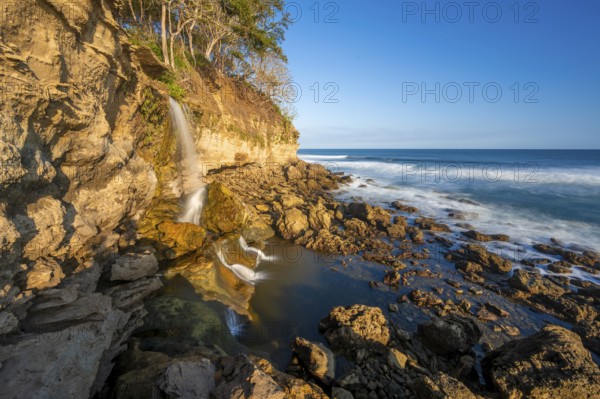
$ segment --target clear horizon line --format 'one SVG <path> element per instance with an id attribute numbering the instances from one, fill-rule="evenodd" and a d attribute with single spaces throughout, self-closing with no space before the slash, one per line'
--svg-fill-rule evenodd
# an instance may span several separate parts
<path id="1" fill-rule="evenodd" d="M 600 148 L 383 148 L 365 147 L 347 148 L 325 147 L 301 147 L 297 150 L 488 150 L 511 151 L 599 151 Z"/>

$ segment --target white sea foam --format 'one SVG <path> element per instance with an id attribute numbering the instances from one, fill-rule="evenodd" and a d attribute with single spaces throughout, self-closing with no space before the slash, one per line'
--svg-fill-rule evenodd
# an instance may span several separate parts
<path id="1" fill-rule="evenodd" d="M 350 186 L 343 187 L 338 193 L 339 199 L 350 200 L 355 197 L 376 205 L 389 206 L 392 201 L 398 200 L 408 205 L 417 207 L 422 215 L 435 218 L 452 226 L 461 222 L 468 223 L 480 231 L 490 234 L 507 234 L 512 238 L 510 243 L 487 244 L 488 246 L 501 245 L 493 249 L 503 251 L 502 255 L 517 261 L 530 257 L 548 257 L 533 250 L 532 245 L 536 243 L 547 243 L 553 237 L 569 246 L 578 244 L 595 251 L 600 251 L 600 227 L 587 223 L 561 219 L 541 214 L 536 214 L 508 205 L 499 206 L 482 202 L 477 205 L 461 202 L 459 200 L 470 199 L 468 195 L 457 193 L 437 191 L 427 186 L 420 187 L 414 186 L 391 187 L 376 183 L 366 183 L 367 187 L 360 187 L 364 182 L 356 179 Z M 463 221 L 453 219 L 448 216 L 448 209 L 458 209 L 466 213 L 476 213 L 478 217 Z M 465 230 L 455 226 L 456 236 L 460 237 L 460 232 Z"/>
<path id="2" fill-rule="evenodd" d="M 552 168 L 539 170 L 534 167 L 507 165 L 500 165 L 492 163 L 486 164 L 419 162 L 408 162 L 398 163 L 371 161 L 339 161 L 334 163 L 338 169 L 367 178 L 377 178 L 389 181 L 413 183 L 446 183 L 450 184 L 480 182 L 487 183 L 512 182 L 516 184 L 543 185 L 567 185 L 600 186 L 600 168 L 580 168 L 564 169 Z"/>
<path id="3" fill-rule="evenodd" d="M 310 162 L 311 161 L 325 160 L 346 159 L 348 158 L 348 155 L 323 155 L 303 154 L 299 154 L 298 157 L 303 160 Z"/>

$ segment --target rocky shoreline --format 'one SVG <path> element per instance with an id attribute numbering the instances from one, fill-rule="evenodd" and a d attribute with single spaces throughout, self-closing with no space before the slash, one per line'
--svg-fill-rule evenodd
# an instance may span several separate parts
<path id="1" fill-rule="evenodd" d="M 335 199 L 333 190 L 342 189 L 352 178 L 296 159 L 298 133 L 274 106 L 257 100 L 256 94 L 239 91 L 234 80 L 197 70 L 186 72 L 187 105 L 196 148 L 203 162 L 207 194 L 201 225 L 177 222 L 182 206 L 182 156 L 169 122 L 169 86 L 158 79 L 169 69 L 146 47 L 133 45 L 115 17 L 116 1 L 79 1 L 68 6 L 57 0 L 3 4 L 5 19 L 0 26 L 0 77 L 5 94 L 0 104 L 0 235 L 0 377 L 2 398 L 268 398 L 385 398 L 389 397 L 448 398 L 499 397 L 600 398 L 597 360 L 600 355 L 599 285 L 571 276 L 570 271 L 600 274 L 599 254 L 562 246 L 559 242 L 539 243 L 535 248 L 549 257 L 522 260 L 519 265 L 489 250 L 485 243 L 510 241 L 510 237 L 477 232 L 462 222 L 470 215 L 452 209 L 457 225 L 446 225 L 420 214 L 419 210 L 396 201 L 381 207 L 356 199 L 346 203 Z M 330 260 L 325 266 L 340 274 L 368 263 L 381 272 L 363 286 L 386 302 L 373 307 L 357 295 L 354 305 L 322 310 L 326 316 L 319 325 L 324 342 L 301 336 L 290 339 L 291 362 L 278 370 L 265 354 L 240 345 L 213 306 L 216 302 L 233 317 L 254 318 L 250 303 L 258 287 L 240 278 L 240 270 L 256 279 L 257 250 L 267 250 L 265 242 L 272 237 L 295 243 Z M 174 294 L 176 283 L 206 302 L 195 302 Z M 449 237 L 450 232 L 462 232 L 460 239 Z"/>
<path id="2" fill-rule="evenodd" d="M 125 393 L 152 386 L 162 393 L 166 369 L 189 363 L 216 377 L 203 392 L 211 391 L 217 397 L 272 397 L 400 398 L 559 397 L 590 398 L 600 395 L 600 372 L 589 351 L 597 351 L 597 287 L 582 280 L 545 276 L 535 270 L 536 259 L 516 270 L 511 262 L 477 243 L 510 238 L 466 230 L 464 242 L 454 243 L 442 235 L 453 228 L 418 215 L 419 211 L 396 202 L 386 209 L 361 202 L 347 203 L 337 201 L 330 191 L 341 188 L 352 178 L 330 172 L 319 165 L 299 162 L 282 165 L 246 165 L 215 170 L 207 175 L 208 191 L 202 227 L 178 226 L 172 230 L 191 237 L 175 239 L 153 219 L 156 229 L 144 234 L 158 241 L 156 256 L 168 265 L 164 276 L 183 276 L 203 298 L 217 299 L 245 315 L 255 287 L 242 283 L 215 259 L 214 248 L 226 246 L 243 264 L 253 264 L 236 246 L 241 234 L 250 244 L 259 246 L 272 234 L 321 253 L 335 254 L 341 268 L 353 262 L 378 263 L 384 272 L 382 281 L 365 281 L 373 290 L 398 291 L 398 300 L 386 309 L 360 304 L 335 308 L 318 326 L 330 347 L 298 337 L 291 342 L 293 357 L 285 372 L 277 371 L 264 357 L 242 348 L 233 349 L 245 354 L 227 356 L 219 349 L 204 347 L 170 350 L 172 356 L 131 348 L 123 357 L 163 356 L 162 367 L 152 366 L 152 376 L 147 369 L 129 370 L 116 379 L 116 397 L 135 397 Z M 565 258 L 557 265 L 599 267 L 594 253 L 577 254 L 569 250 L 547 247 Z M 527 324 L 536 311 L 551 315 L 562 325 L 544 325 L 548 320 Z M 411 312 L 420 312 L 422 321 L 405 330 L 406 322 L 395 322 Z M 350 362 L 339 375 L 335 363 L 340 357 Z M 447 272 L 437 264 L 444 261 L 456 270 Z M 523 330 L 533 335 L 521 339 Z"/>

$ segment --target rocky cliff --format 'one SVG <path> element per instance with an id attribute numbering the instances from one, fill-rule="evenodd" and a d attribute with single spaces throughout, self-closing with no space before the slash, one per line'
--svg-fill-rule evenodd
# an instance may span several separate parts
<path id="1" fill-rule="evenodd" d="M 119 352 L 130 332 L 139 325 L 144 312 L 141 299 L 162 286 L 158 279 L 150 277 L 155 271 L 151 253 L 134 247 L 137 240 L 137 225 L 152 202 L 177 176 L 178 149 L 168 125 L 168 87 L 153 78 L 165 69 L 142 48 L 133 46 L 113 17 L 111 0 L 27 0 L 0 4 L 0 297 L 0 379 L 13 397 L 42 397 L 49 393 L 66 397 L 80 397 L 81 392 L 95 392 L 108 375 L 112 358 Z M 190 72 L 186 98 L 196 136 L 197 151 L 202 155 L 205 170 L 225 163 L 259 161 L 282 162 L 295 159 L 297 132 L 270 104 L 261 103 L 223 76 L 207 76 Z M 98 288 L 98 282 L 114 265 L 125 263 L 142 271 L 116 280 L 131 281 Z M 61 368 L 47 363 L 51 361 L 61 361 Z M 22 373 L 23 369 L 36 369 L 37 373 Z M 55 338 L 45 340 L 47 333 Z M 86 359 L 78 358 L 85 351 Z"/>

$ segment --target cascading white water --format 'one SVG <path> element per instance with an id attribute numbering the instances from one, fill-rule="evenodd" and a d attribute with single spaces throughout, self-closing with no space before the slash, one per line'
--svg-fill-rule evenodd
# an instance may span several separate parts
<path id="1" fill-rule="evenodd" d="M 262 280 L 266 280 L 266 273 L 262 272 L 257 272 L 243 265 L 239 264 L 228 264 L 221 250 L 219 248 L 216 252 L 218 258 L 222 264 L 230 270 L 241 280 L 249 284 L 253 285 Z"/>
<path id="2" fill-rule="evenodd" d="M 257 248 L 249 246 L 244 238 L 240 235 L 239 239 L 239 243 L 242 249 L 246 252 L 254 253 L 256 256 L 256 266 L 258 266 L 260 262 L 260 261 L 264 260 L 271 261 L 271 262 L 275 260 L 275 256 L 268 256 L 261 250 Z"/>
<path id="3" fill-rule="evenodd" d="M 225 315 L 225 321 L 228 328 L 231 334 L 235 337 L 239 336 L 242 333 L 244 325 L 241 320 L 239 315 L 231 308 L 227 308 Z"/>
<path id="4" fill-rule="evenodd" d="M 199 160 L 195 147 L 195 143 L 190 131 L 188 122 L 182 107 L 179 103 L 170 97 L 170 115 L 172 127 L 180 141 L 183 158 L 184 169 L 182 175 L 184 193 L 187 197 L 183 210 L 179 218 L 180 222 L 199 224 L 203 205 L 206 197 L 206 190 L 203 184 Z"/>

